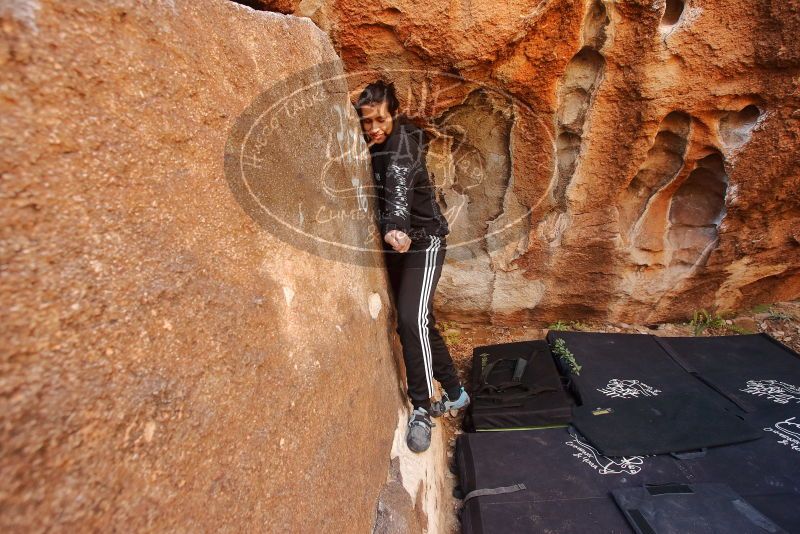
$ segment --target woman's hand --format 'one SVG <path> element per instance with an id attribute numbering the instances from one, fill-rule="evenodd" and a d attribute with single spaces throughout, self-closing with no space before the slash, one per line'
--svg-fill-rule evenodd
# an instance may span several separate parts
<path id="1" fill-rule="evenodd" d="M 400 230 L 391 230 L 384 236 L 384 240 L 397 252 L 404 253 L 408 251 L 411 244 L 411 240 L 409 236 Z"/>

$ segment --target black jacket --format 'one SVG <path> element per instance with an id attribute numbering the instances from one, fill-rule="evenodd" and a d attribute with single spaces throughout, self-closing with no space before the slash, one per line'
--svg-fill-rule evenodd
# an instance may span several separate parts
<path id="1" fill-rule="evenodd" d="M 379 200 L 379 220 L 382 236 L 394 229 L 402 230 L 414 240 L 424 239 L 431 235 L 443 237 L 449 233 L 449 226 L 436 201 L 435 188 L 428 175 L 425 160 L 427 148 L 427 139 L 424 131 L 415 125 L 403 115 L 397 115 L 394 119 L 392 130 L 384 142 L 370 147 L 374 180 Z"/>

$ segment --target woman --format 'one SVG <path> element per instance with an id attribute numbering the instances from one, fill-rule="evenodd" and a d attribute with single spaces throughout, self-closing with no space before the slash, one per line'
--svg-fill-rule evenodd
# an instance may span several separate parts
<path id="1" fill-rule="evenodd" d="M 362 92 L 356 106 L 371 153 L 373 172 L 379 199 L 380 228 L 388 273 L 397 310 L 398 324 L 397 330 L 402 344 L 409 394 L 414 409 L 409 420 L 406 438 L 408 447 L 415 452 L 421 452 L 430 447 L 432 416 L 437 417 L 449 410 L 457 410 L 469 405 L 469 397 L 460 383 L 447 348 L 434 324 L 433 297 L 440 275 L 446 251 L 446 236 L 449 232 L 449 226 L 436 201 L 425 163 L 425 133 L 398 112 L 399 105 L 393 85 L 379 81 L 368 85 Z M 440 382 L 444 390 L 441 400 L 430 404 L 434 393 L 434 379 Z"/>

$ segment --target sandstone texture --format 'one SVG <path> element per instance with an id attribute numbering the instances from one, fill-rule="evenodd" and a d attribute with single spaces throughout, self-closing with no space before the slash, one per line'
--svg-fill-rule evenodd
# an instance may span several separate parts
<path id="1" fill-rule="evenodd" d="M 625 0 L 569 0 L 434 2 L 422 4 L 408 0 L 380 0 L 366 4 L 350 0 L 282 2 L 280 10 L 311 17 L 331 38 L 347 67 L 353 100 L 365 83 L 381 77 L 397 83 L 403 109 L 433 136 L 428 159 L 452 227 L 449 257 L 435 302 L 443 316 L 464 321 L 491 321 L 508 324 L 568 318 L 646 322 L 683 319 L 699 308 L 731 310 L 800 296 L 800 165 L 800 41 L 800 2 L 772 0 Z"/>
<path id="2" fill-rule="evenodd" d="M 2 114 L 0 161 L 0 419 L 0 531 L 11 532 L 370 532 L 403 405 L 390 323 L 391 313 L 380 256 L 374 254 L 355 264 L 344 250 L 325 255 L 286 243 L 264 229 L 235 195 L 224 172 L 224 160 L 234 152 L 225 143 L 239 116 L 266 87 L 310 66 L 337 59 L 328 37 L 309 20 L 257 11 L 224 1 L 29 1 L 0 3 L 0 105 Z M 321 175 L 365 181 L 371 177 L 363 160 L 320 158 L 326 136 L 332 125 L 325 114 L 302 110 L 294 114 L 285 141 L 276 136 L 268 145 L 275 161 L 259 175 L 287 202 L 318 200 L 295 174 Z M 346 85 L 327 84 L 316 94 L 327 109 L 350 110 Z M 332 222 L 339 236 L 359 237 L 363 222 L 340 217 Z M 352 111 L 343 118 L 351 132 L 359 129 Z"/>

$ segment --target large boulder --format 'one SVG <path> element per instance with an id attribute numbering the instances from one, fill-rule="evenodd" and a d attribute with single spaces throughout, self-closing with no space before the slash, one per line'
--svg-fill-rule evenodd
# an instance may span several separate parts
<path id="1" fill-rule="evenodd" d="M 249 119 L 257 126 L 259 95 L 290 79 L 314 87 L 323 74 L 308 68 L 327 63 L 335 74 L 337 56 L 327 36 L 308 19 L 255 11 L 231 2 L 168 0 L 143 4 L 134 0 L 57 2 L 5 2 L 0 8 L 0 95 L 2 99 L 0 207 L 0 331 L 0 449 L 0 530 L 7 532 L 369 532 L 375 520 L 378 497 L 387 477 L 392 447 L 405 426 L 405 413 L 395 349 L 391 343 L 391 309 L 380 255 L 368 249 L 356 258 L 351 250 L 281 234 L 248 201 L 234 170 L 245 145 L 236 137 Z M 319 86 L 312 107 L 286 108 L 291 119 L 261 147 L 270 160 L 249 169 L 248 178 L 293 209 L 302 201 L 309 216 L 296 227 L 335 235 L 344 243 L 365 238 L 364 213 L 373 208 L 360 195 L 335 199 L 342 211 L 360 217 L 318 217 L 315 208 L 329 204 L 316 179 L 354 186 L 371 179 L 346 86 L 334 80 Z M 340 114 L 341 123 L 331 121 L 331 109 Z"/>

